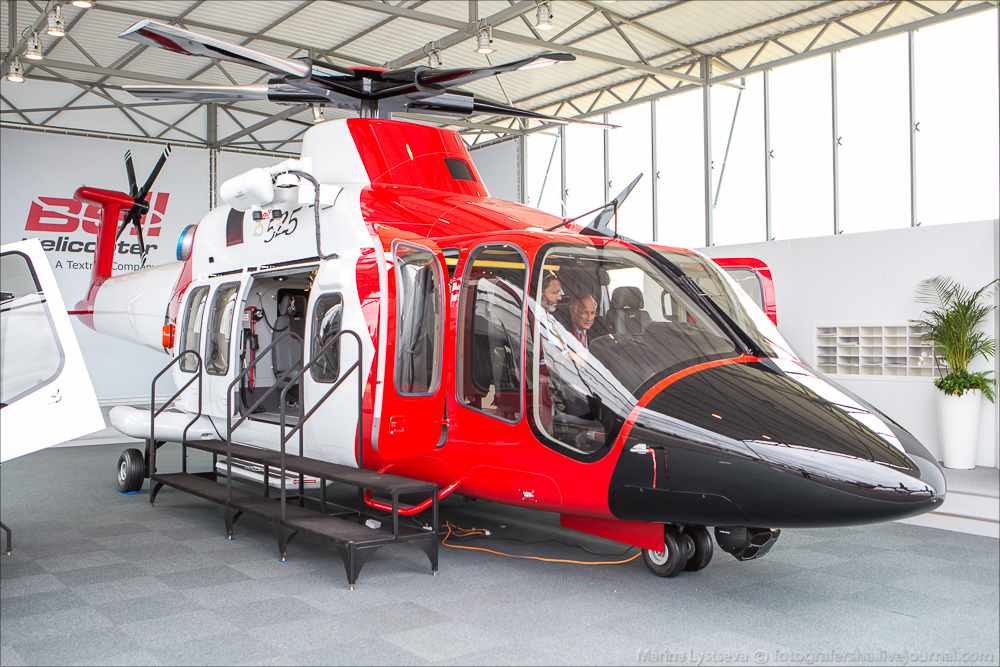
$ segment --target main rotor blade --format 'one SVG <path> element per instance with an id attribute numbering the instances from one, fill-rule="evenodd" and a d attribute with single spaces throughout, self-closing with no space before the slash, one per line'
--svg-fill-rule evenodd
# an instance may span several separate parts
<path id="1" fill-rule="evenodd" d="M 621 126 L 599 122 L 563 118 L 546 115 L 529 110 L 525 110 L 495 102 L 479 100 L 477 99 L 473 107 L 474 113 L 480 113 L 527 118 L 560 124 L 582 124 L 611 129 L 616 129 Z"/>
<path id="2" fill-rule="evenodd" d="M 210 102 L 223 102 L 243 100 L 268 100 L 268 85 L 264 84 L 243 86 L 201 85 L 123 85 L 124 90 L 141 99 L 148 100 L 178 100 L 201 103 Z"/>
<path id="3" fill-rule="evenodd" d="M 166 160 L 169 156 L 171 152 L 171 146 L 168 144 L 162 153 L 144 185 L 139 192 L 139 198 L 144 200 L 148 193 L 150 188 L 160 172 Z M 138 221 L 135 222 L 138 226 Z"/>
<path id="4" fill-rule="evenodd" d="M 212 59 L 243 64 L 269 73 L 298 78 L 308 78 L 312 69 L 311 63 L 272 56 L 258 51 L 199 34 L 173 26 L 160 23 L 148 19 L 144 19 L 130 27 L 118 36 L 142 44 L 166 49 L 181 54 L 207 57 Z"/>
<path id="5" fill-rule="evenodd" d="M 125 152 L 125 162 L 127 173 L 129 188 L 129 194 L 134 199 L 136 198 L 138 190 L 132 158 L 131 150 L 130 149 Z"/>
<path id="6" fill-rule="evenodd" d="M 481 68 L 430 69 L 423 67 L 411 67 L 403 69 L 381 72 L 382 81 L 414 82 L 419 75 L 417 82 L 426 86 L 431 85 L 454 87 L 459 86 L 487 77 L 507 72 L 528 69 L 572 61 L 576 59 L 574 55 L 566 53 L 547 53 L 504 64 Z M 377 97 L 385 97 L 387 93 L 394 95 L 399 93 L 394 89 L 378 92 Z"/>

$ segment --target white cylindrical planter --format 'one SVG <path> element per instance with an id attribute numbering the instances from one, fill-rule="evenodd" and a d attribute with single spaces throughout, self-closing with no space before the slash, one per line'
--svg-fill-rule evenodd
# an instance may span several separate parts
<path id="1" fill-rule="evenodd" d="M 962 396 L 950 395 L 938 390 L 937 400 L 939 433 L 942 451 L 943 465 L 948 468 L 959 469 L 974 469 L 978 444 L 980 412 L 982 401 L 980 391 L 966 391 Z"/>

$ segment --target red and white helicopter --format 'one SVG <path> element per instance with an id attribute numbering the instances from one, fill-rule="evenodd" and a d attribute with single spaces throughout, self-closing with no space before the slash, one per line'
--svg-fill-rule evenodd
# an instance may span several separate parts
<path id="1" fill-rule="evenodd" d="M 231 437 L 246 446 L 277 450 L 288 415 L 309 415 L 302 427 L 305 456 L 433 482 L 449 493 L 559 513 L 566 527 L 640 547 L 652 572 L 666 576 L 707 566 L 713 551 L 711 525 L 721 546 L 742 561 L 766 554 L 782 528 L 856 525 L 912 516 L 941 506 L 945 480 L 935 458 L 901 426 L 802 363 L 771 321 L 718 265 L 690 249 L 651 246 L 621 237 L 609 227 L 621 197 L 589 221 L 566 220 L 489 195 L 458 134 L 443 129 L 387 120 L 393 110 L 465 116 L 485 112 L 546 119 L 449 88 L 487 76 L 574 58 L 554 53 L 486 69 L 352 69 L 279 58 L 145 19 L 121 37 L 182 53 L 241 63 L 277 75 L 261 86 L 127 86 L 138 98 L 207 101 L 255 100 L 357 109 L 362 118 L 322 122 L 305 132 L 301 157 L 240 175 L 221 186 L 224 204 L 182 233 L 177 262 L 111 277 L 116 220 L 127 209 L 123 225 L 138 224 L 153 177 L 139 189 L 129 160 L 130 194 L 81 187 L 76 198 L 104 207 L 91 289 L 77 310 L 93 329 L 182 357 L 172 370 L 178 388 L 200 373 L 203 397 L 190 384 L 178 401 L 182 411 L 156 417 L 156 441 L 218 439 L 229 421 L 244 418 Z M 120 406 L 111 412 L 112 424 L 128 435 L 153 440 L 149 411 Z M 137 489 L 150 471 L 136 449 L 120 460 L 120 488 Z M 359 364 L 360 381 L 335 384 Z M 266 351 L 270 358 L 235 379 Z M 304 363 L 309 370 L 288 386 Z"/>

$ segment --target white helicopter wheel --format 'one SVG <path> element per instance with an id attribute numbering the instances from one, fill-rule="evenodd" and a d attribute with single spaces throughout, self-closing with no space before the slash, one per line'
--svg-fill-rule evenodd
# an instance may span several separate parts
<path id="1" fill-rule="evenodd" d="M 703 526 L 690 526 L 685 528 L 684 535 L 687 538 L 692 540 L 694 548 L 694 554 L 688 558 L 684 568 L 687 571 L 698 571 L 706 567 L 711 561 L 714 551 L 714 546 L 712 537 L 708 529 Z"/>
<path id="2" fill-rule="evenodd" d="M 689 551 L 693 551 L 693 548 L 686 548 L 684 537 L 676 527 L 668 525 L 664 527 L 664 545 L 662 551 L 653 551 L 649 549 L 643 549 L 643 559 L 654 575 L 661 577 L 673 577 L 680 573 L 684 568 L 690 557 Z"/>
<path id="3" fill-rule="evenodd" d="M 123 451 L 118 461 L 117 472 L 117 485 L 119 490 L 123 493 L 131 493 L 141 489 L 144 479 L 144 469 L 143 454 L 139 449 L 131 448 Z"/>

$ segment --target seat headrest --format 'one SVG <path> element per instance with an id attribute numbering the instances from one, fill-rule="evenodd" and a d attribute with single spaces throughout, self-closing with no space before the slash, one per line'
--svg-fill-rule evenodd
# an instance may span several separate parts
<path id="1" fill-rule="evenodd" d="M 612 307 L 622 309 L 627 308 L 642 309 L 644 304 L 642 292 L 638 287 L 628 286 L 617 287 L 612 296 Z"/>
<path id="2" fill-rule="evenodd" d="M 304 311 L 303 304 L 303 300 L 302 296 L 284 295 L 278 303 L 278 316 L 285 315 L 295 318 L 301 315 Z"/>

